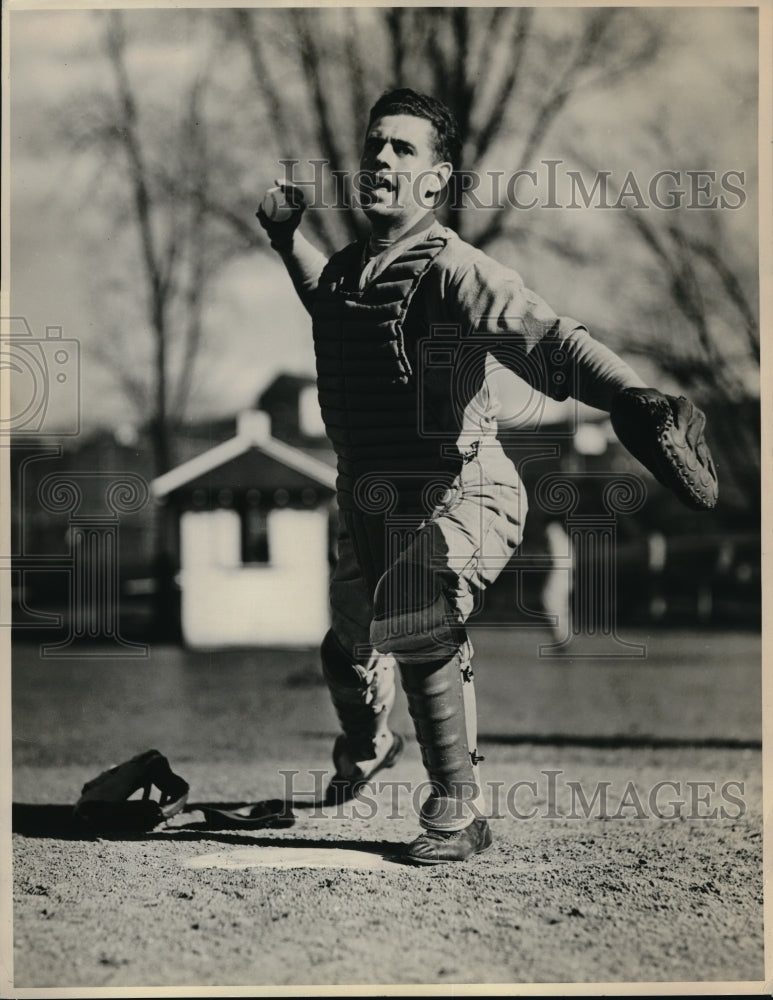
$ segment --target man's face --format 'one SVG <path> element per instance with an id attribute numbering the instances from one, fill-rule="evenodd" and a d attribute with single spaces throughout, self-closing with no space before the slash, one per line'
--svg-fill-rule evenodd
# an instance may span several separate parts
<path id="1" fill-rule="evenodd" d="M 450 171 L 450 164 L 440 164 L 434 147 L 435 133 L 434 126 L 427 120 L 405 114 L 384 116 L 374 121 L 367 132 L 360 164 L 363 209 L 369 217 L 398 225 L 432 208 L 434 199 L 431 189 L 438 190 L 437 175 L 444 184 Z"/>

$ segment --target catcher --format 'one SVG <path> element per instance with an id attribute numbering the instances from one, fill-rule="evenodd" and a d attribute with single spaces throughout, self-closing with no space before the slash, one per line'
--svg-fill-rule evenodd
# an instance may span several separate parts
<path id="1" fill-rule="evenodd" d="M 347 801 L 380 770 L 392 766 L 404 744 L 388 725 L 399 672 L 431 789 L 420 810 L 421 834 L 406 848 L 405 859 L 421 864 L 463 861 L 492 845 L 479 778 L 471 646 L 464 627 L 478 593 L 494 581 L 521 542 L 527 503 L 518 474 L 497 440 L 498 401 L 485 375 L 489 359 L 509 367 L 536 389 L 558 400 L 571 396 L 610 413 L 620 440 L 662 481 L 694 507 L 711 507 L 716 499 L 716 476 L 703 436 L 703 415 L 689 403 L 647 388 L 634 371 L 575 320 L 557 316 L 518 276 L 440 225 L 432 210 L 460 162 L 462 141 L 453 113 L 434 98 L 404 88 L 384 94 L 371 109 L 361 160 L 361 205 L 370 227 L 369 239 L 347 246 L 327 260 L 297 231 L 305 206 L 300 188 L 282 185 L 290 210 L 281 222 L 261 208 L 257 213 L 312 319 L 320 402 L 327 433 L 338 455 L 337 497 L 342 522 L 330 592 L 332 626 L 321 644 L 322 668 L 342 730 L 333 748 L 335 773 L 326 793 L 329 804 Z"/>

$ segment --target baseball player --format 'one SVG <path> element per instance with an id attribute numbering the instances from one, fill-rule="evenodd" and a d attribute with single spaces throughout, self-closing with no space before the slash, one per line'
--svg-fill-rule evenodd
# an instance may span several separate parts
<path id="1" fill-rule="evenodd" d="M 716 478 L 702 434 L 703 415 L 688 403 L 650 390 L 627 364 L 591 336 L 581 322 L 557 316 L 518 276 L 441 225 L 433 211 L 461 158 L 462 137 L 450 109 L 432 97 L 402 88 L 382 95 L 371 110 L 360 164 L 361 206 L 369 223 L 370 235 L 325 259 L 298 231 L 305 206 L 300 188 L 281 186 L 290 210 L 281 221 L 265 201 L 257 214 L 312 319 L 319 398 L 327 433 L 337 453 L 341 531 L 330 591 L 332 626 L 321 645 L 323 671 L 342 730 L 333 747 L 335 774 L 327 790 L 327 803 L 345 802 L 380 771 L 393 765 L 404 744 L 388 724 L 399 673 L 429 781 L 419 818 L 422 832 L 406 849 L 405 859 L 421 864 L 463 861 L 492 845 L 480 780 L 470 642 L 464 626 L 479 594 L 496 578 L 521 542 L 527 503 L 519 476 L 497 440 L 498 401 L 485 372 L 491 358 L 515 372 L 534 388 L 558 400 L 571 396 L 612 414 L 617 431 L 631 451 L 694 506 L 711 506 L 716 498 Z"/>

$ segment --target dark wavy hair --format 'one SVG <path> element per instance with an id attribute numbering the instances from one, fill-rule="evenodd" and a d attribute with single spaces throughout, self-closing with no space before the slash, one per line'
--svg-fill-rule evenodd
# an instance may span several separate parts
<path id="1" fill-rule="evenodd" d="M 453 113 L 443 102 L 431 96 L 417 92 L 407 87 L 384 92 L 371 109 L 368 124 L 369 130 L 373 122 L 385 116 L 403 114 L 421 118 L 430 122 L 434 128 L 435 136 L 434 150 L 439 160 L 451 162 L 454 170 L 458 170 L 461 166 L 462 142 L 458 123 Z"/>

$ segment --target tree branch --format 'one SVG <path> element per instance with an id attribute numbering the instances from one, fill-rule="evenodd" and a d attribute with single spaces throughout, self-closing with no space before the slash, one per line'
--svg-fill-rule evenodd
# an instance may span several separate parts
<path id="1" fill-rule="evenodd" d="M 351 205 L 351 185 L 346 156 L 338 140 L 335 126 L 331 116 L 331 103 L 324 87 L 322 71 L 322 60 L 315 36 L 310 27 L 310 17 L 313 16 L 308 10 L 299 8 L 290 8 L 290 15 L 298 37 L 305 81 L 311 96 L 316 115 L 318 135 L 321 147 L 325 154 L 330 168 L 344 178 L 345 201 L 348 206 L 342 214 L 346 222 L 351 238 L 355 238 L 358 232 L 357 220 Z M 330 239 L 322 216 L 318 216 L 318 224 L 325 234 L 325 243 Z"/>
<path id="2" fill-rule="evenodd" d="M 523 170 L 529 163 L 535 150 L 543 140 L 549 129 L 573 93 L 578 77 L 587 66 L 591 65 L 616 13 L 613 8 L 590 12 L 586 20 L 584 30 L 575 47 L 574 52 L 547 98 L 538 109 L 523 147 L 516 170 Z M 489 223 L 478 236 L 479 246 L 485 246 L 501 235 L 507 210 L 502 210 L 493 214 Z"/>
<path id="3" fill-rule="evenodd" d="M 253 17 L 245 8 L 230 11 L 234 26 L 236 37 L 240 39 L 246 49 L 254 81 L 260 93 L 262 94 L 274 134 L 287 137 L 290 145 L 294 144 L 294 131 L 292 127 L 292 115 L 288 114 L 284 101 L 269 71 L 267 61 L 263 53 L 260 32 L 256 31 Z"/>
<path id="4" fill-rule="evenodd" d="M 490 112 L 474 140 L 474 160 L 480 163 L 488 151 L 495 137 L 501 129 L 502 121 L 502 109 L 507 106 L 518 83 L 533 19 L 533 9 L 524 7 L 516 12 L 511 27 L 511 40 L 508 46 L 513 52 L 509 70 L 495 94 Z M 492 41 L 499 35 L 498 19 L 494 18 L 491 23 L 490 34 Z"/>
<path id="5" fill-rule="evenodd" d="M 110 11 L 108 15 L 108 28 L 106 34 L 107 52 L 113 69 L 122 116 L 118 129 L 130 165 L 135 208 L 143 258 L 150 292 L 150 316 L 155 348 L 155 378 L 154 411 L 151 423 L 154 428 L 154 454 L 157 474 L 167 471 L 171 463 L 168 435 L 166 431 L 167 405 L 166 341 L 167 337 L 166 322 L 167 290 L 164 286 L 159 259 L 154 240 L 151 216 L 152 212 L 147 170 L 137 132 L 137 109 L 124 61 L 125 38 L 120 11 Z"/>
<path id="6" fill-rule="evenodd" d="M 734 272 L 725 262 L 718 252 L 715 245 L 695 238 L 687 238 L 690 248 L 705 259 L 710 266 L 714 269 L 721 281 L 729 300 L 733 303 L 743 318 L 747 342 L 751 356 L 758 364 L 760 361 L 760 339 L 759 326 L 754 311 L 744 293 L 739 280 Z"/>
<path id="7" fill-rule="evenodd" d="M 406 51 L 404 23 L 410 11 L 405 8 L 393 8 L 388 8 L 385 14 L 386 25 L 389 36 L 392 68 L 392 86 L 397 87 L 402 86 L 404 81 L 404 71 L 407 52 Z"/>

